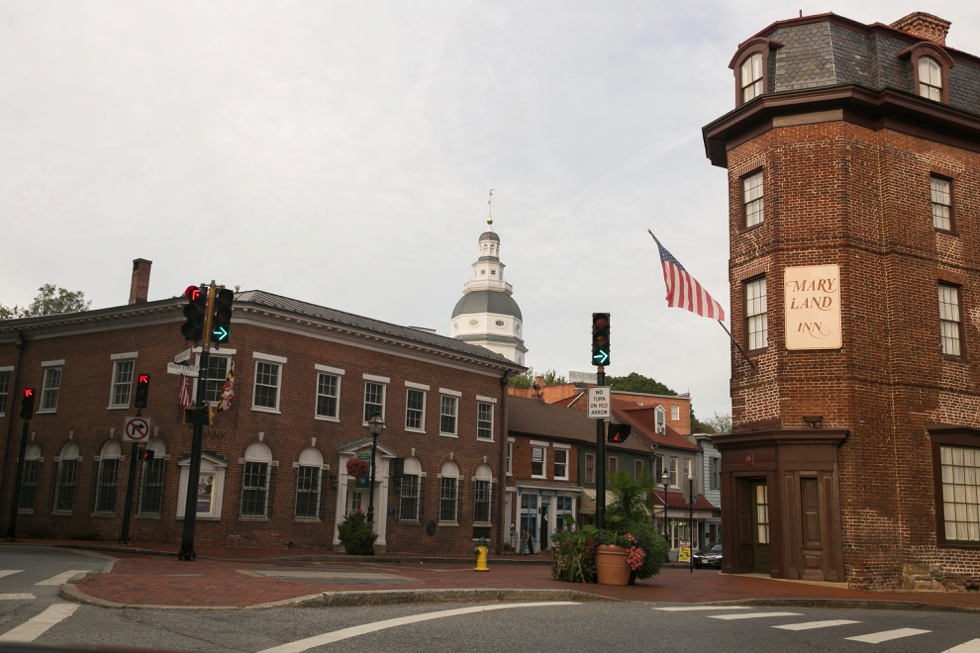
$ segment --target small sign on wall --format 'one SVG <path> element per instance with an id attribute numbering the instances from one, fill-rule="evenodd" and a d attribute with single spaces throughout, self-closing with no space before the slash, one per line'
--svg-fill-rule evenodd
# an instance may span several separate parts
<path id="1" fill-rule="evenodd" d="M 840 274 L 839 265 L 833 264 L 821 266 L 787 267 L 784 271 L 784 298 L 786 335 L 786 346 L 787 350 L 839 349 L 842 345 Z"/>

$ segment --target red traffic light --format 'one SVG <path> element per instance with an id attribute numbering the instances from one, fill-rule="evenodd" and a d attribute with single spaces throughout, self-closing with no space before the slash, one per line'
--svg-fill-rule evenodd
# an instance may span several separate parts
<path id="1" fill-rule="evenodd" d="M 29 388 L 25 388 L 22 392 L 23 392 L 23 397 L 26 398 L 30 398 L 34 396 L 34 390 Z"/>
<path id="2" fill-rule="evenodd" d="M 201 289 L 197 286 L 188 286 L 185 290 L 184 294 L 187 299 L 193 302 L 197 302 L 201 295 Z"/>
<path id="3" fill-rule="evenodd" d="M 600 314 L 594 314 L 594 327 L 602 329 L 608 327 L 609 323 L 609 316 L 606 314 Z"/>
<path id="4" fill-rule="evenodd" d="M 145 374 L 140 374 L 138 378 L 138 383 L 143 384 L 148 384 L 149 382 L 149 375 Z"/>

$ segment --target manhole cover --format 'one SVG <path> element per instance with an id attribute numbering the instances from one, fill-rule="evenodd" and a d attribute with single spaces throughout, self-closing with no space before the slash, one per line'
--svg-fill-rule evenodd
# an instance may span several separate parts
<path id="1" fill-rule="evenodd" d="M 178 573 L 176 574 L 165 574 L 165 576 L 170 577 L 199 577 L 205 575 L 201 573 L 186 573 L 182 574 Z"/>

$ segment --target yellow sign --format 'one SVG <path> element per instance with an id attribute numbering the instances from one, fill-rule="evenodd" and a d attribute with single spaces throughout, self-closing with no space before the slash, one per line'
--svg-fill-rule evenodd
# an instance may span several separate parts
<path id="1" fill-rule="evenodd" d="M 691 558 L 691 549 L 688 545 L 684 547 L 680 547 L 679 549 L 678 562 L 690 562 Z"/>

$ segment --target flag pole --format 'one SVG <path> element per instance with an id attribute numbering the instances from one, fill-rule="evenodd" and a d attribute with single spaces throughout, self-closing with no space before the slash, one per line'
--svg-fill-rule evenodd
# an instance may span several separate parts
<path id="1" fill-rule="evenodd" d="M 718 320 L 717 322 L 729 337 L 732 342 L 741 354 L 754 370 L 758 370 L 756 363 L 752 360 L 739 342 L 734 338 L 729 330 L 722 321 Z M 659 245 L 659 241 L 649 228 L 648 232 L 657 244 Z"/>

